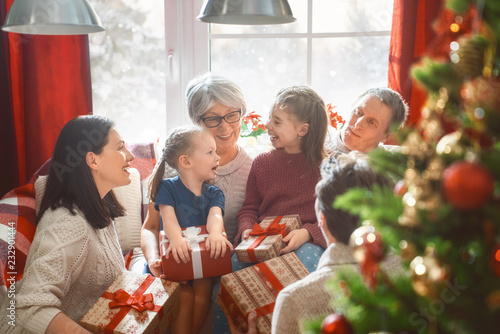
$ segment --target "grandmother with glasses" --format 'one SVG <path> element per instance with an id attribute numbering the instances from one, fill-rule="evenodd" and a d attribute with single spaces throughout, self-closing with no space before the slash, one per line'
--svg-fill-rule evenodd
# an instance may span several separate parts
<path id="1" fill-rule="evenodd" d="M 214 136 L 217 153 L 220 157 L 220 162 L 214 184 L 222 190 L 225 196 L 224 225 L 229 241 L 233 241 L 237 230 L 236 215 L 242 205 L 245 195 L 246 183 L 251 165 L 253 159 L 237 143 L 241 130 L 241 118 L 246 114 L 246 105 L 242 91 L 235 83 L 221 76 L 206 73 L 191 80 L 186 88 L 186 97 L 189 116 L 194 123 L 204 127 Z M 142 249 L 152 274 L 159 277 L 161 273 L 159 251 L 157 246 L 158 240 L 148 232 L 154 229 L 160 229 L 160 214 L 154 209 L 153 202 L 148 210 L 148 216 L 145 221 L 141 235 Z"/>

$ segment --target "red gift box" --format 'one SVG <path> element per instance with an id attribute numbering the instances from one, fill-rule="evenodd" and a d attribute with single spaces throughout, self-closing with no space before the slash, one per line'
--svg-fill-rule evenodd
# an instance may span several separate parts
<path id="1" fill-rule="evenodd" d="M 178 308 L 179 283 L 165 280 L 148 275 L 128 271 L 124 271 L 109 287 L 79 322 L 83 327 L 94 333 L 164 333 L 177 314 Z"/>
<path id="2" fill-rule="evenodd" d="M 294 252 L 283 255 L 221 277 L 220 288 L 217 298 L 217 302 L 226 316 L 231 318 L 235 324 L 239 328 L 247 331 L 247 319 L 248 315 L 253 309 L 257 314 L 257 328 L 259 333 L 271 333 L 271 323 L 274 307 L 278 293 L 285 287 L 307 276 L 309 272 L 298 258 Z"/>
<path id="3" fill-rule="evenodd" d="M 169 242 L 164 232 L 160 230 L 160 253 L 162 260 L 163 273 L 167 279 L 174 281 L 183 281 L 202 278 L 221 276 L 232 272 L 231 256 L 231 252 L 228 246 L 226 246 L 226 252 L 224 257 L 219 256 L 217 259 L 210 258 L 210 252 L 205 249 L 205 240 L 209 236 L 205 225 L 182 229 L 183 236 L 188 240 L 192 249 L 190 261 L 186 263 L 177 263 L 171 253 L 167 259 L 165 255 Z"/>
<path id="4" fill-rule="evenodd" d="M 255 223 L 249 237 L 241 242 L 235 249 L 238 259 L 240 263 L 256 263 L 265 261 L 280 255 L 280 251 L 284 246 L 282 240 L 290 231 L 301 228 L 302 224 L 299 215 L 287 215 L 283 216 L 274 216 L 263 219 L 260 224 Z"/>

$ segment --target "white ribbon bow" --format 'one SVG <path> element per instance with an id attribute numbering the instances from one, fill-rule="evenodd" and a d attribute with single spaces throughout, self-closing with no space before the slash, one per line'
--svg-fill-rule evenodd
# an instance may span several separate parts
<path id="1" fill-rule="evenodd" d="M 185 238 L 190 244 L 192 246 L 196 244 L 196 245 L 205 240 L 205 237 L 208 237 L 208 234 L 200 235 L 201 229 L 202 228 L 196 227 L 189 227 L 182 231 L 182 234 Z"/>

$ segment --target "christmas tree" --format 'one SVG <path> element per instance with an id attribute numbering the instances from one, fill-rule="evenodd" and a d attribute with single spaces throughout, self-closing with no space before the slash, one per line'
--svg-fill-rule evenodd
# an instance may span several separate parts
<path id="1" fill-rule="evenodd" d="M 369 154 L 372 167 L 398 180 L 394 189 L 352 190 L 336 199 L 334 206 L 358 215 L 364 223 L 351 237 L 354 254 L 360 265 L 360 271 L 347 268 L 340 269 L 327 287 L 336 297 L 334 306 L 336 313 L 309 323 L 305 331 L 311 333 L 498 333 L 500 329 L 500 144 L 500 61 L 498 45 L 500 38 L 500 0 L 455 0 L 447 2 L 435 26 L 437 37 L 425 58 L 412 67 L 412 76 L 426 89 L 428 97 L 420 123 L 400 134 L 401 152 L 377 150 Z M 397 254 L 402 260 L 402 275 L 391 275 L 378 267 L 387 250 Z"/>

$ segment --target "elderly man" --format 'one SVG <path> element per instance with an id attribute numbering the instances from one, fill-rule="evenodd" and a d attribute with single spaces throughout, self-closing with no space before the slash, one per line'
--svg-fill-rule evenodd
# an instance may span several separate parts
<path id="1" fill-rule="evenodd" d="M 327 148 L 332 151 L 345 153 L 355 150 L 365 153 L 383 144 L 388 139 L 390 132 L 398 129 L 404 125 L 408 112 L 408 106 L 403 100 L 400 94 L 388 88 L 372 88 L 363 93 L 356 101 L 352 110 L 349 120 L 330 142 L 326 144 Z"/>

